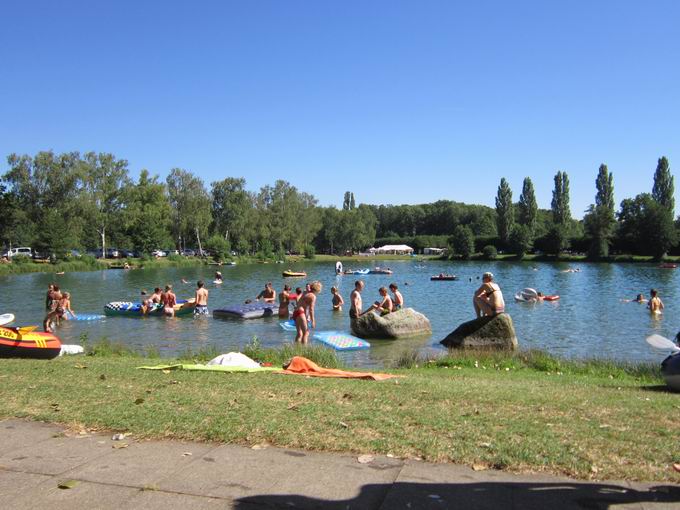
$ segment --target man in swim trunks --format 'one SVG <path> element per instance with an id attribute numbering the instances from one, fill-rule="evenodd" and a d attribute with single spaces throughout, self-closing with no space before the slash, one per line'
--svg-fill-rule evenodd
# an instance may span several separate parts
<path id="1" fill-rule="evenodd" d="M 381 301 L 377 301 L 372 305 L 371 309 L 375 310 L 380 313 L 381 316 L 386 315 L 392 312 L 393 307 L 393 303 L 388 293 L 388 289 L 382 286 L 379 290 L 379 294 L 381 295 L 382 299 Z"/>
<path id="2" fill-rule="evenodd" d="M 309 340 L 309 335 L 308 316 L 312 328 L 316 328 L 315 317 L 315 305 L 317 297 L 322 288 L 322 284 L 316 280 L 310 287 L 311 291 L 306 293 L 303 297 L 297 301 L 295 310 L 293 314 L 293 319 L 295 322 L 297 332 L 295 342 L 306 344 Z"/>
<path id="3" fill-rule="evenodd" d="M 172 290 L 172 287 L 169 283 L 165 288 L 163 295 L 163 314 L 169 317 L 174 317 L 175 313 L 176 297 Z"/>
<path id="4" fill-rule="evenodd" d="M 349 312 L 350 319 L 356 319 L 362 315 L 362 300 L 361 293 L 364 287 L 364 282 L 361 280 L 357 280 L 355 283 L 355 288 L 352 292 L 350 296 L 350 302 L 351 306 Z"/>
<path id="5" fill-rule="evenodd" d="M 393 294 L 393 300 L 392 298 L 393 306 L 392 311 L 396 311 L 402 309 L 404 305 L 404 300 L 402 295 L 398 288 L 397 284 L 391 283 L 389 286 L 389 288 Z"/>
<path id="6" fill-rule="evenodd" d="M 493 274 L 489 272 L 485 272 L 482 277 L 482 284 L 475 292 L 473 299 L 473 304 L 475 312 L 478 318 L 485 316 L 495 316 L 505 311 L 505 304 L 501 290 L 497 283 L 493 283 Z"/>
<path id="7" fill-rule="evenodd" d="M 262 298 L 265 303 L 274 303 L 276 299 L 276 293 L 272 286 L 272 282 L 267 282 L 263 290 L 258 295 L 255 300 L 258 301 Z"/>
<path id="8" fill-rule="evenodd" d="M 651 312 L 655 314 L 659 314 L 663 312 L 664 306 L 662 301 L 658 295 L 658 291 L 655 289 L 651 289 L 650 293 L 651 297 L 648 304 L 648 308 Z"/>
<path id="9" fill-rule="evenodd" d="M 204 281 L 197 281 L 197 289 L 195 295 L 195 303 L 194 316 L 209 315 L 208 306 L 207 308 L 208 300 L 208 290 L 204 288 Z"/>

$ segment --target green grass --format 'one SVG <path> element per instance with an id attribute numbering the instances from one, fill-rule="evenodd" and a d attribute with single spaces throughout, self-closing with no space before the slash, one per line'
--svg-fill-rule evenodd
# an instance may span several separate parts
<path id="1" fill-rule="evenodd" d="M 390 370 L 403 377 L 382 382 L 311 378 L 268 373 L 236 374 L 136 370 L 137 365 L 173 362 L 166 359 L 151 360 L 133 356 L 109 343 L 87 347 L 93 356 L 61 358 L 51 361 L 9 359 L 0 361 L 0 417 L 16 417 L 132 433 L 139 438 L 174 438 L 230 442 L 248 445 L 263 443 L 314 450 L 390 454 L 401 457 L 419 457 L 430 461 L 482 464 L 515 472 L 538 471 L 583 478 L 678 481 L 669 464 L 680 461 L 677 445 L 680 396 L 664 390 L 658 371 L 613 363 L 563 361 L 541 353 L 456 355 L 427 360 L 415 357 L 410 369 Z M 252 356 L 277 363 L 299 352 L 332 365 L 333 352 L 289 346 L 281 353 L 252 344 L 246 351 Z"/>
<path id="2" fill-rule="evenodd" d="M 35 273 L 39 272 L 50 273 L 84 271 L 89 271 L 106 269 L 107 265 L 98 261 L 88 261 L 73 260 L 55 263 L 43 263 L 25 262 L 17 263 L 13 262 L 8 264 L 0 264 L 0 276 L 15 274 Z"/>

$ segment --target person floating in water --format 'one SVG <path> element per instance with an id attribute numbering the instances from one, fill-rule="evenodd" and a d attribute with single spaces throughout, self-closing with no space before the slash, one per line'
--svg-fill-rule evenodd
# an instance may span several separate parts
<path id="1" fill-rule="evenodd" d="M 640 304 L 645 302 L 646 304 L 647 300 L 644 295 L 645 294 L 640 293 L 633 299 L 624 299 L 621 301 L 626 302 L 635 302 Z"/>
<path id="2" fill-rule="evenodd" d="M 404 299 L 401 293 L 398 289 L 397 283 L 392 283 L 388 286 L 393 295 L 392 301 L 393 303 L 393 307 L 392 311 L 396 311 L 402 309 L 404 306 Z"/>
<path id="3" fill-rule="evenodd" d="M 344 300 L 340 294 L 339 293 L 336 287 L 331 287 L 332 301 L 333 312 L 334 311 L 341 311 L 344 304 Z"/>
<path id="4" fill-rule="evenodd" d="M 655 289 L 651 289 L 650 294 L 651 298 L 647 306 L 651 313 L 656 314 L 661 314 L 664 308 L 664 304 L 658 295 L 658 291 Z"/>
<path id="5" fill-rule="evenodd" d="M 223 281 L 223 277 L 220 271 L 216 271 L 215 273 L 214 282 L 217 283 L 222 283 Z"/>
<path id="6" fill-rule="evenodd" d="M 505 304 L 501 290 L 498 284 L 493 282 L 493 274 L 490 272 L 485 272 L 482 276 L 482 284 L 475 292 L 473 299 L 473 304 L 475 312 L 478 318 L 485 316 L 495 316 L 505 311 Z"/>
<path id="7" fill-rule="evenodd" d="M 204 286 L 204 281 L 198 281 L 195 296 L 195 303 L 194 316 L 209 315 L 208 304 L 208 298 L 209 292 Z"/>
<path id="8" fill-rule="evenodd" d="M 312 328 L 316 328 L 315 315 L 315 307 L 317 296 L 322 291 L 322 284 L 316 280 L 310 286 L 311 291 L 304 294 L 304 296 L 297 301 L 295 310 L 293 314 L 293 319 L 295 322 L 297 332 L 295 342 L 306 344 L 309 340 L 309 333 L 308 316 Z"/>

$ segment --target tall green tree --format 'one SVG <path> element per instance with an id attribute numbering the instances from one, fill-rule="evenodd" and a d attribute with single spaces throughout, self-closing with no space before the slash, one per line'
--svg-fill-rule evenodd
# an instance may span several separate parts
<path id="1" fill-rule="evenodd" d="M 189 171 L 174 167 L 166 179 L 168 194 L 173 213 L 173 237 L 179 248 L 185 247 L 188 239 L 196 239 L 199 250 L 202 249 L 201 239 L 206 239 L 212 218 L 211 213 L 211 201 L 202 180 Z"/>
<path id="2" fill-rule="evenodd" d="M 609 173 L 607 166 L 602 164 L 599 168 L 596 180 L 596 187 L 597 191 L 595 199 L 595 204 L 590 206 L 587 213 L 584 217 L 584 226 L 587 233 L 591 240 L 591 244 L 589 254 L 591 258 L 598 259 L 606 258 L 609 253 L 609 248 L 616 223 L 614 207 L 614 199 L 613 174 Z"/>
<path id="3" fill-rule="evenodd" d="M 173 245 L 170 227 L 172 213 L 165 184 L 158 181 L 158 176 L 150 176 L 148 170 L 142 169 L 137 183 L 130 183 L 125 191 L 126 205 L 123 216 L 126 232 L 134 247 L 142 253 L 150 254 L 153 250 Z"/>
<path id="4" fill-rule="evenodd" d="M 654 175 L 654 182 L 652 192 L 652 196 L 657 202 L 670 211 L 671 218 L 673 217 L 674 211 L 674 178 L 670 172 L 670 167 L 668 159 L 665 157 L 660 157 Z"/>
<path id="5" fill-rule="evenodd" d="M 638 194 L 634 199 L 624 199 L 621 203 L 619 215 L 619 223 L 618 236 L 621 243 L 635 253 L 643 255 L 651 255 L 660 260 L 678 241 L 678 235 L 672 218 L 667 208 L 661 204 L 648 193 Z"/>
<path id="6" fill-rule="evenodd" d="M 518 207 L 519 211 L 519 223 L 526 226 L 532 236 L 536 234 L 536 228 L 538 208 L 533 184 L 530 178 L 526 177 L 523 182 L 522 194 L 520 194 Z"/>
<path id="7" fill-rule="evenodd" d="M 107 236 L 115 237 L 114 232 L 121 228 L 122 222 L 122 213 L 124 205 L 124 190 L 130 181 L 128 175 L 128 161 L 121 159 L 117 159 L 114 155 L 107 153 L 98 153 L 90 152 L 85 154 L 82 163 L 85 186 L 85 206 L 88 211 L 88 221 L 95 229 L 99 237 L 102 256 L 106 257 L 107 241 Z"/>
<path id="8" fill-rule="evenodd" d="M 458 225 L 455 230 L 451 240 L 451 244 L 455 253 L 459 255 L 464 259 L 468 259 L 474 254 L 474 235 L 469 227 L 465 225 Z"/>
<path id="9" fill-rule="evenodd" d="M 568 176 L 566 172 L 558 171 L 554 178 L 554 188 L 551 206 L 553 221 L 553 226 L 548 234 L 548 243 L 550 251 L 557 255 L 568 247 L 569 236 L 571 224 L 569 181 Z"/>
<path id="10" fill-rule="evenodd" d="M 343 210 L 350 210 L 351 208 L 351 198 L 352 194 L 350 191 L 346 191 L 344 195 L 343 204 Z"/>
<path id="11" fill-rule="evenodd" d="M 354 210 L 356 207 L 355 199 L 354 194 L 352 191 L 350 195 L 349 208 L 350 210 Z"/>
<path id="12" fill-rule="evenodd" d="M 247 250 L 249 243 L 248 227 L 247 225 L 253 205 L 252 198 L 245 188 L 246 182 L 244 178 L 227 178 L 211 183 L 212 208 L 212 216 L 215 230 L 221 234 L 230 244 L 241 252 Z"/>
<path id="13" fill-rule="evenodd" d="M 512 192 L 508 183 L 505 178 L 501 178 L 495 201 L 496 207 L 498 235 L 502 244 L 505 246 L 509 245 L 510 235 L 514 222 L 514 213 L 512 199 Z"/>

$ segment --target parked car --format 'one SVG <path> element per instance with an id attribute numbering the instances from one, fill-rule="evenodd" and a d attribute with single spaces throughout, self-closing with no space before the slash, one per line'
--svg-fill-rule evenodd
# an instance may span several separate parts
<path id="1" fill-rule="evenodd" d="M 33 257 L 33 250 L 29 247 L 19 247 L 17 248 L 13 248 L 4 253 L 3 256 L 10 258 L 17 256 L 22 256 Z"/>
<path id="2" fill-rule="evenodd" d="M 181 255 L 187 257 L 192 257 L 196 255 L 196 251 L 195 251 L 192 249 L 184 249 L 183 251 L 182 249 Z"/>
<path id="3" fill-rule="evenodd" d="M 180 255 L 180 254 L 179 250 L 175 249 L 170 249 L 166 250 L 163 251 L 165 251 L 167 255 Z"/>
<path id="4" fill-rule="evenodd" d="M 120 252 L 120 256 L 124 258 L 137 258 L 139 257 L 139 253 L 135 251 L 129 250 L 121 250 Z"/>
<path id="5" fill-rule="evenodd" d="M 167 253 L 165 251 L 161 250 L 155 250 L 150 254 L 154 257 L 166 257 L 167 255 Z"/>

